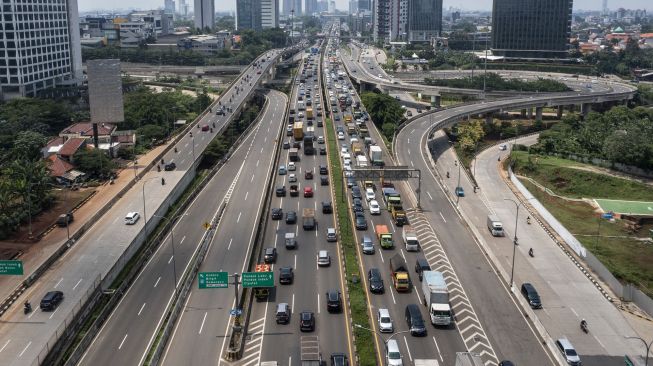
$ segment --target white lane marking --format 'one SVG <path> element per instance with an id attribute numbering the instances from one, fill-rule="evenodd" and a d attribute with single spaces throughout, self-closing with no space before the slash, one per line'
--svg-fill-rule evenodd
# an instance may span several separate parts
<path id="1" fill-rule="evenodd" d="M 317 303 L 318 315 L 320 312 L 320 296 L 318 292 L 317 297 Z"/>
<path id="2" fill-rule="evenodd" d="M 291 310 L 291 311 L 295 311 L 293 310 L 294 308 L 295 296 L 294 292 L 292 295 Z M 0 351 L 1 353 L 1 349 Z"/>
<path id="3" fill-rule="evenodd" d="M 430 193 L 430 192 L 427 191 L 427 195 L 429 196 L 432 201 L 433 199 L 433 198 Z"/>
<path id="4" fill-rule="evenodd" d="M 440 215 L 442 219 L 445 223 L 447 222 L 442 213 L 443 212 L 439 212 Z"/>
<path id="5" fill-rule="evenodd" d="M 233 238 L 230 238 L 230 239 L 227 250 L 230 250 L 231 245 L 233 241 Z"/>
<path id="6" fill-rule="evenodd" d="M 435 345 L 436 349 L 438 353 L 439 359 L 440 357 L 441 362 L 444 362 L 443 358 L 438 345 L 436 339 L 434 335 L 432 338 Z"/>
<path id="7" fill-rule="evenodd" d="M 181 245 L 185 239 L 187 237 L 185 236 L 180 240 L 179 244 Z"/>
<path id="8" fill-rule="evenodd" d="M 161 279 L 161 277 L 159 276 L 154 285 L 154 288 L 156 288 L 158 284 Z"/>
<path id="9" fill-rule="evenodd" d="M 20 358 L 26 351 L 30 346 L 31 346 L 32 342 L 31 340 L 25 347 L 19 355 L 18 357 Z"/>
<path id="10" fill-rule="evenodd" d="M 294 268 L 297 268 L 297 263 L 296 265 L 297 261 L 297 256 L 295 253 L 294 258 Z"/>
<path id="11" fill-rule="evenodd" d="M 384 262 L 383 252 L 381 251 L 379 251 L 380 256 L 382 261 L 383 264 Z"/>
<path id="12" fill-rule="evenodd" d="M 169 265 L 172 261 L 174 257 L 172 254 L 168 262 Z"/>
<path id="13" fill-rule="evenodd" d="M 392 299 L 394 304 L 396 305 L 396 301 L 392 287 L 394 286 L 388 286 L 390 287 L 390 291 Z"/>
<path id="14" fill-rule="evenodd" d="M 61 277 L 59 281 L 54 285 L 54 288 L 57 288 L 62 281 L 63 281 L 63 277 Z"/>
<path id="15" fill-rule="evenodd" d="M 128 334 L 125 334 L 125 335 L 120 344 L 118 348 L 118 350 L 120 350 L 124 343 L 127 338 Z"/>
<path id="16" fill-rule="evenodd" d="M 11 339 L 10 339 L 2 346 L 4 347 L 0 348 L 0 353 L 4 350 L 11 341 Z"/>
<path id="17" fill-rule="evenodd" d="M 139 317 L 144 308 L 146 304 L 147 303 L 143 303 L 140 309 L 137 314 Z"/>
<path id="18" fill-rule="evenodd" d="M 252 176 L 250 180 L 250 182 L 253 182 L 254 176 L 254 174 L 252 174 Z"/>
<path id="19" fill-rule="evenodd" d="M 75 290 L 80 283 L 81 283 L 83 279 L 81 277 L 72 289 Z"/>
<path id="20" fill-rule="evenodd" d="M 259 162 L 261 161 L 257 160 L 256 165 L 257 168 L 259 166 Z"/>
<path id="21" fill-rule="evenodd" d="M 410 154 L 411 156 L 411 152 L 410 149 L 407 150 L 409 156 Z"/>
<path id="22" fill-rule="evenodd" d="M 248 197 L 248 193 L 250 192 L 246 192 L 246 194 L 244 200 L 246 201 Z"/>
<path id="23" fill-rule="evenodd" d="M 241 213 L 240 211 L 237 219 L 237 223 L 239 223 L 240 217 L 241 219 L 242 211 Z"/>
<path id="24" fill-rule="evenodd" d="M 289 356 L 289 361 L 288 365 L 291 366 L 292 364 L 292 356 Z"/>
<path id="25" fill-rule="evenodd" d="M 59 309 L 58 307 L 49 317 L 49 319 L 52 319 Z"/>
<path id="26" fill-rule="evenodd" d="M 403 339 L 404 337 L 405 344 L 408 352 L 409 358 L 411 362 L 413 361 L 409 346 L 407 340 L 407 339 L 404 335 Z"/>
<path id="27" fill-rule="evenodd" d="M 198 334 L 201 334 L 203 329 L 208 312 L 205 312 L 205 313 L 203 317 L 203 321 L 202 319 L 201 325 L 199 329 Z"/>

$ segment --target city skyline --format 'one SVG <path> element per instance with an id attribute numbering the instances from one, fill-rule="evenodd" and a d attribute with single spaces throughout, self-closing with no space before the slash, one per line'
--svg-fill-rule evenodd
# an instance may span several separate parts
<path id="1" fill-rule="evenodd" d="M 115 6 L 111 8 L 105 8 L 106 2 L 99 0 L 79 0 L 79 12 L 85 12 L 99 10 L 155 9 L 159 8 L 163 8 L 164 0 L 143 0 L 138 2 L 139 7 L 133 7 L 133 1 L 127 0 L 115 0 L 111 3 Z M 443 0 L 443 9 L 454 7 L 466 10 L 478 10 L 491 11 L 492 5 L 492 0 Z M 617 3 L 608 0 L 608 9 L 615 10 L 620 7 L 628 9 L 645 9 L 649 11 L 653 11 L 653 4 L 648 0 L 622 0 Z M 581 10 L 602 10 L 602 2 L 595 0 L 574 0 L 574 11 Z M 215 7 L 216 11 L 235 11 L 236 7 L 236 0 L 231 0 L 223 1 L 216 1 Z M 347 11 L 349 0 L 335 0 L 337 9 Z"/>

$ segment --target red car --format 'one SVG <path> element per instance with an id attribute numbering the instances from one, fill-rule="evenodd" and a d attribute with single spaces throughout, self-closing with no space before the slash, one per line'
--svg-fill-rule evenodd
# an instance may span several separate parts
<path id="1" fill-rule="evenodd" d="M 313 192 L 312 187 L 308 186 L 307 185 L 304 189 L 304 197 L 306 198 L 313 197 Z"/>
<path id="2" fill-rule="evenodd" d="M 259 70 L 258 69 L 257 74 L 261 74 L 261 70 Z"/>
<path id="3" fill-rule="evenodd" d="M 209 126 L 207 125 L 203 125 L 201 128 L 202 131 L 209 131 Z"/>

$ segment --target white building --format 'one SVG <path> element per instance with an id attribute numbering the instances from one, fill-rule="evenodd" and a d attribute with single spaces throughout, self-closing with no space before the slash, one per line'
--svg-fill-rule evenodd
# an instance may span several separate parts
<path id="1" fill-rule="evenodd" d="M 261 29 L 275 28 L 279 26 L 279 0 L 260 0 L 261 11 Z"/>
<path id="2" fill-rule="evenodd" d="M 174 31 L 173 13 L 167 13 L 162 10 L 150 10 L 148 11 L 137 11 L 129 14 L 129 20 L 132 22 L 140 22 L 151 23 L 153 28 L 155 37 L 158 36 L 172 34 Z"/>
<path id="3" fill-rule="evenodd" d="M 77 0 L 24 0 L 20 2 L 4 1 L 0 13 L 0 99 L 5 100 L 22 96 L 35 96 L 39 91 L 61 85 L 78 85 L 83 79 L 78 9 Z"/>

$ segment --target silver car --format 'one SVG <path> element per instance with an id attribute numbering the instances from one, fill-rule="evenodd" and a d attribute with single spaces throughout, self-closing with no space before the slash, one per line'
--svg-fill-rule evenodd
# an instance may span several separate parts
<path id="1" fill-rule="evenodd" d="M 384 308 L 380 308 L 377 312 L 377 319 L 379 327 L 380 332 L 384 332 L 391 333 L 394 331 L 392 320 L 389 313 L 389 310 Z"/>
<path id="2" fill-rule="evenodd" d="M 361 244 L 362 246 L 362 250 L 364 254 L 374 254 L 375 251 L 374 246 L 372 239 L 368 236 L 364 236 Z"/>

